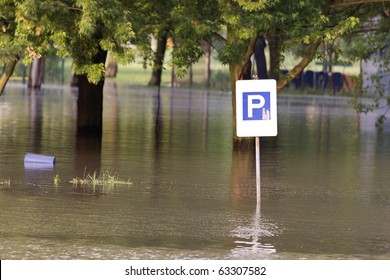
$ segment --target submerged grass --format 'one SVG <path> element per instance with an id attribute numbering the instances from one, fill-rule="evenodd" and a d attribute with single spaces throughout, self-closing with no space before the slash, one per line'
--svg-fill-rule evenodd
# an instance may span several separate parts
<path id="1" fill-rule="evenodd" d="M 3 186 L 10 187 L 11 183 L 11 180 L 9 179 L 0 179 L 0 186 Z"/>
<path id="2" fill-rule="evenodd" d="M 105 171 L 99 173 L 98 175 L 96 171 L 95 172 L 91 174 L 87 174 L 84 170 L 84 174 L 82 178 L 76 177 L 71 180 L 70 183 L 77 186 L 110 186 L 110 187 L 118 185 L 130 185 L 132 184 L 128 178 L 128 180 L 124 180 L 120 179 L 118 173 L 110 174 L 109 170 L 105 170 Z"/>
<path id="3" fill-rule="evenodd" d="M 53 178 L 53 182 L 55 186 L 58 186 L 60 179 L 59 178 L 59 174 L 56 174 Z"/>

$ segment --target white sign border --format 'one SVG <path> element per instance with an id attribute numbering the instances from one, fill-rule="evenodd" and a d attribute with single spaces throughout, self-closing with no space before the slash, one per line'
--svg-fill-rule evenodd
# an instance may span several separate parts
<path id="1" fill-rule="evenodd" d="M 272 79 L 265 79 L 261 80 L 236 80 L 236 133 L 238 137 L 258 137 L 277 136 L 277 101 L 276 80 Z M 243 92 L 270 92 L 270 112 L 271 120 L 243 120 Z"/>

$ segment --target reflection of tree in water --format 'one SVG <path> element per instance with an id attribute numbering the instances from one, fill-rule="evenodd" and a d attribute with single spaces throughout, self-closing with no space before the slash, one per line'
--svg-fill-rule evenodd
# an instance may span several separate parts
<path id="1" fill-rule="evenodd" d="M 99 172 L 101 167 L 101 158 L 102 136 L 77 135 L 76 141 L 75 166 L 75 177 L 82 176 L 82 174 L 92 174 L 95 172 Z M 74 194 L 87 195 L 92 195 L 96 197 L 101 197 L 103 193 L 103 190 L 101 186 L 79 185 L 73 189 Z"/>
<path id="2" fill-rule="evenodd" d="M 272 237 L 279 234 L 280 230 L 277 225 L 261 217 L 260 208 L 260 204 L 258 204 L 253 219 L 252 223 L 248 226 L 239 226 L 232 231 L 231 235 L 235 240 L 236 247 L 231 251 L 231 255 L 236 258 L 240 258 L 240 256 L 253 257 L 255 254 L 257 258 L 261 256 L 265 257 L 271 254 L 276 253 L 276 251 L 273 245 L 266 242 L 262 239 L 269 237 Z"/>
<path id="3" fill-rule="evenodd" d="M 80 177 L 84 174 L 92 174 L 95 172 L 99 173 L 101 165 L 101 158 L 102 140 L 102 136 L 82 136 L 78 135 L 76 139 L 75 162 L 75 166 L 76 170 L 75 175 Z"/>

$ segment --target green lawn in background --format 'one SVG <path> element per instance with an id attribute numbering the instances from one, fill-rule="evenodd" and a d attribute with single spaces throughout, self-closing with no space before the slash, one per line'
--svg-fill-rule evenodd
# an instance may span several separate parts
<path id="1" fill-rule="evenodd" d="M 145 69 L 143 66 L 141 57 L 137 57 L 134 63 L 123 65 L 118 65 L 118 72 L 116 78 L 107 78 L 105 82 L 115 83 L 119 86 L 147 86 L 151 76 L 152 71 L 150 65 Z M 44 84 L 69 84 L 71 79 L 71 59 L 62 60 L 61 58 L 49 57 L 45 61 L 45 65 Z M 211 59 L 211 74 L 210 87 L 212 90 L 225 91 L 230 91 L 230 80 L 228 66 L 221 63 L 217 58 L 216 53 L 213 53 Z M 204 57 L 198 62 L 193 65 L 193 82 L 192 87 L 201 89 L 206 87 L 205 73 L 206 67 Z M 360 65 L 358 62 L 350 66 L 333 66 L 333 72 L 339 72 L 357 77 L 360 75 Z M 25 67 L 22 63 L 18 63 L 17 67 L 12 78 L 12 82 L 27 82 L 28 67 Z M 168 87 L 171 85 L 171 68 L 168 60 L 171 54 L 167 53 L 167 60 L 165 63 L 162 78 L 162 87 Z M 292 54 L 285 54 L 285 60 L 282 66 L 283 69 L 292 69 L 298 61 Z M 176 86 L 185 88 L 190 86 L 190 80 L 188 73 L 181 77 L 177 77 L 177 82 Z M 323 66 L 317 65 L 314 60 L 305 70 L 321 71 Z M 256 67 L 253 66 L 254 73 L 256 73 Z M 269 63 L 268 56 L 266 61 Z"/>
<path id="2" fill-rule="evenodd" d="M 137 85 L 146 86 L 150 79 L 152 71 L 151 65 L 145 69 L 142 64 L 142 61 L 139 57 L 134 63 L 123 65 L 118 65 L 118 70 L 117 77 L 113 78 L 108 78 L 107 81 L 111 82 L 115 82 L 119 84 Z M 211 57 L 211 89 L 226 90 L 230 89 L 230 82 L 228 66 L 226 65 L 222 65 L 215 57 Z M 206 88 L 206 82 L 205 75 L 206 67 L 204 57 L 198 62 L 192 65 L 193 77 L 193 87 L 200 88 Z M 172 69 L 167 60 L 164 65 L 164 68 L 162 76 L 162 86 L 170 86 L 172 77 Z M 189 70 L 187 70 L 187 74 L 181 77 L 176 77 L 179 87 L 188 87 L 190 83 Z"/>
<path id="3" fill-rule="evenodd" d="M 142 61 L 138 60 L 131 64 L 118 66 L 118 73 L 116 78 L 108 78 L 107 81 L 130 85 L 145 86 L 148 84 L 151 76 L 151 69 L 150 65 L 147 69 L 143 69 Z M 223 65 L 214 57 L 212 57 L 211 64 L 211 89 L 217 90 L 228 91 L 230 90 L 230 82 L 228 66 L 227 65 Z M 205 63 L 203 58 L 198 63 L 193 64 L 193 87 L 198 88 L 206 88 L 205 73 Z M 333 66 L 333 72 L 339 72 L 354 76 L 359 76 L 360 72 L 360 63 L 355 63 L 350 66 Z M 171 69 L 168 63 L 165 63 L 162 78 L 162 86 L 170 86 L 171 82 Z M 297 59 L 292 55 L 286 54 L 283 66 L 284 69 L 292 69 L 297 62 Z M 177 80 L 180 87 L 189 87 L 189 75 L 187 74 Z M 321 65 L 317 65 L 314 60 L 305 70 L 321 71 L 323 67 Z M 256 71 L 256 66 L 252 66 L 255 73 Z M 266 62 L 270 62 L 268 58 Z"/>

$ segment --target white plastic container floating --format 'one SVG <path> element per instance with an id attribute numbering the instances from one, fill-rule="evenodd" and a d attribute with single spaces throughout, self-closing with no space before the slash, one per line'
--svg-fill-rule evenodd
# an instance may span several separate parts
<path id="1" fill-rule="evenodd" d="M 35 169 L 43 168 L 47 169 L 48 168 L 53 168 L 56 160 L 56 157 L 48 155 L 37 154 L 31 153 L 26 153 L 24 159 L 24 164 L 25 168 L 37 168 Z"/>

